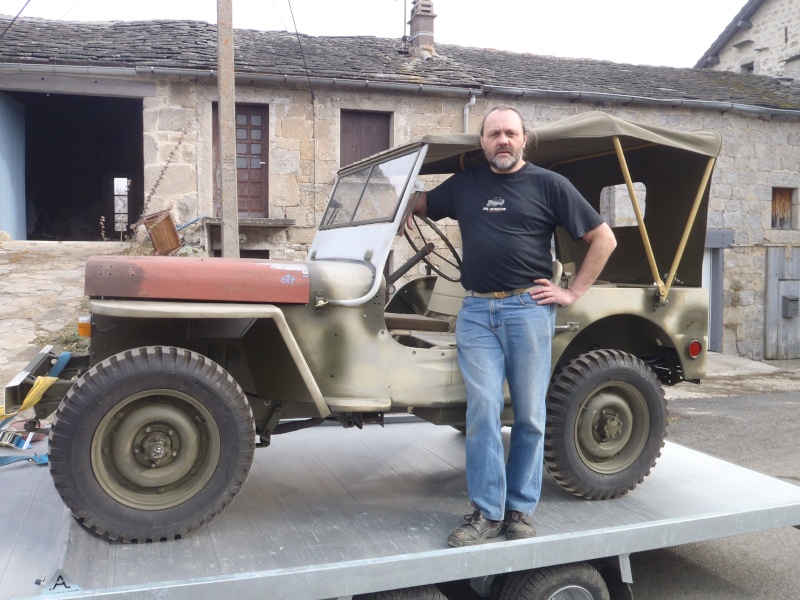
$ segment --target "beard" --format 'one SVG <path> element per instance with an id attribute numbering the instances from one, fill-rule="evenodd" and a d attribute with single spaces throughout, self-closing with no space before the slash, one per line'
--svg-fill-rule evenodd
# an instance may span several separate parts
<path id="1" fill-rule="evenodd" d="M 500 155 L 496 154 L 489 159 L 490 164 L 499 171 L 507 171 L 516 165 L 522 159 L 522 148 L 518 152 L 511 155 Z"/>

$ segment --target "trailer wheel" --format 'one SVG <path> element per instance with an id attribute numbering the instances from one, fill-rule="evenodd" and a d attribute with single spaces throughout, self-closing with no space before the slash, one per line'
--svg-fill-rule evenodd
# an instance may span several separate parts
<path id="1" fill-rule="evenodd" d="M 255 444 L 254 420 L 246 396 L 228 373 L 210 359 L 184 349 L 172 347 L 144 347 L 114 355 L 93 367 L 70 389 L 55 415 L 50 436 L 50 465 L 55 486 L 67 506 L 84 525 L 102 535 L 128 542 L 154 541 L 184 537 L 221 513 L 243 486 L 253 460 Z"/>
<path id="2" fill-rule="evenodd" d="M 354 596 L 352 600 L 447 600 L 447 597 L 434 586 L 421 586 L 416 587 L 393 590 Z"/>
<path id="3" fill-rule="evenodd" d="M 547 399 L 547 421 L 545 441 L 545 463 L 548 470 L 563 488 L 579 496 L 590 499 L 616 498 L 634 488 L 651 470 L 660 454 L 666 436 L 667 420 L 667 405 L 661 385 L 651 367 L 635 356 L 617 350 L 598 350 L 581 355 L 554 373 Z"/>
<path id="4" fill-rule="evenodd" d="M 598 571 L 586 563 L 574 563 L 576 564 L 560 565 L 516 573 L 507 578 L 500 589 L 498 600 L 609 600 L 610 596 L 608 589 L 602 577 Z"/>

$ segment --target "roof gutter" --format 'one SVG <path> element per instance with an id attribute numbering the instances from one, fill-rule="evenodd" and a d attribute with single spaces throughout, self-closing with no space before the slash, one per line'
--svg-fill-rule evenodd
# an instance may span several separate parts
<path id="1" fill-rule="evenodd" d="M 641 96 L 605 93 L 518 88 L 486 85 L 482 87 L 484 94 L 492 93 L 522 97 L 556 99 L 574 102 L 581 100 L 591 102 L 608 102 L 626 105 L 633 103 L 660 106 L 698 108 L 708 110 L 718 110 L 724 113 L 733 110 L 765 117 L 793 116 L 800 117 L 800 110 L 786 109 L 777 109 L 737 103 L 674 98 L 661 99 Z"/>
<path id="2" fill-rule="evenodd" d="M 631 95 L 559 90 L 551 90 L 485 85 L 478 88 L 435 86 L 431 85 L 344 79 L 332 77 L 310 77 L 291 75 L 272 75 L 240 72 L 236 74 L 236 82 L 259 82 L 277 85 L 310 85 L 314 87 L 327 87 L 335 89 L 368 90 L 443 96 L 483 96 L 489 93 L 529 98 L 543 98 L 573 102 L 581 100 L 591 102 L 607 102 L 626 105 L 634 103 L 659 106 L 686 107 L 727 112 L 731 110 L 770 118 L 783 116 L 800 117 L 800 110 L 770 108 L 736 103 L 687 99 L 662 99 Z M 102 67 L 67 65 L 50 65 L 1 63 L 0 73 L 16 72 L 23 73 L 125 77 L 135 77 L 141 75 L 158 75 L 210 79 L 217 77 L 217 70 L 186 69 L 162 67 Z"/>
<path id="3" fill-rule="evenodd" d="M 33 64 L 9 63 L 0 63 L 0 73 L 29 73 L 42 74 L 75 75 L 103 76 L 118 77 L 135 77 L 137 73 L 137 69 L 130 67 L 108 67 L 65 65 Z"/>
<path id="4" fill-rule="evenodd" d="M 430 95 L 459 96 L 468 96 L 481 95 L 482 91 L 478 88 L 472 88 L 389 82 L 365 80 L 342 79 L 334 77 L 324 77 L 289 75 L 278 75 L 238 72 L 234 75 L 238 83 L 255 82 L 279 85 L 308 85 L 314 87 L 326 87 L 342 89 L 372 90 L 379 91 L 412 93 Z M 212 78 L 217 76 L 217 72 L 212 70 L 177 69 L 157 67 L 137 67 L 135 71 L 139 74 L 186 76 L 205 78 Z"/>

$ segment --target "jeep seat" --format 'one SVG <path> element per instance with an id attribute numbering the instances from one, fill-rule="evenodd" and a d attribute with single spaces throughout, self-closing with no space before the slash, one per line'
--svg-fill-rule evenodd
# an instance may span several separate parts
<path id="1" fill-rule="evenodd" d="M 437 332 L 447 332 L 454 329 L 455 321 L 461 306 L 466 291 L 459 282 L 452 282 L 440 276 L 438 277 L 431 293 L 427 308 L 422 314 L 385 313 L 385 319 L 388 330 L 397 329 Z M 455 269 L 447 269 L 449 273 Z M 453 275 L 457 275 L 456 271 Z"/>

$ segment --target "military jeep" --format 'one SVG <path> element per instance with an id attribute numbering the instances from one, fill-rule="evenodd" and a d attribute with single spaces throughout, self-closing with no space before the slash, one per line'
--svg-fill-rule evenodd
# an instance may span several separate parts
<path id="1" fill-rule="evenodd" d="M 434 181 L 485 162 L 476 134 L 430 135 L 340 170 L 306 261 L 212 258 L 100 256 L 87 260 L 85 284 L 91 315 L 91 343 L 88 355 L 60 355 L 47 348 L 6 388 L 6 413 L 34 403 L 38 418 L 55 413 L 49 438 L 52 479 L 65 503 L 85 526 L 113 539 L 142 542 L 183 537 L 220 514 L 244 485 L 257 446 L 269 446 L 271 436 L 332 421 L 347 427 L 389 421 L 392 415 L 409 413 L 432 423 L 464 428 L 466 396 L 458 366 L 454 328 L 464 291 L 458 282 L 460 261 L 456 225 L 424 223 L 405 231 L 415 181 Z M 705 374 L 708 320 L 707 292 L 700 286 L 711 173 L 721 142 L 717 131 L 678 132 L 589 112 L 533 129 L 526 155 L 529 161 L 567 176 L 599 212 L 608 212 L 619 244 L 595 285 L 574 306 L 557 308 L 547 409 L 545 456 L 547 470 L 565 490 L 588 499 L 615 498 L 633 489 L 654 467 L 667 433 L 667 408 L 662 386 L 700 380 Z M 585 256 L 586 244 L 557 232 L 554 238 L 554 280 L 566 286 Z M 508 404 L 502 418 L 510 426 L 514 417 Z M 396 255 L 408 257 L 395 269 L 391 263 Z M 622 200 L 628 205 L 627 217 L 618 217 Z"/>

